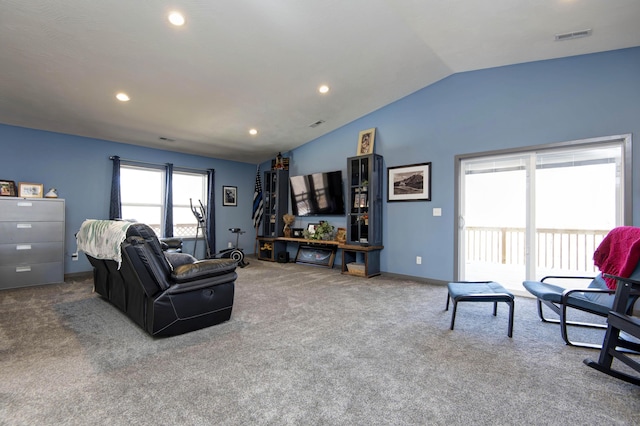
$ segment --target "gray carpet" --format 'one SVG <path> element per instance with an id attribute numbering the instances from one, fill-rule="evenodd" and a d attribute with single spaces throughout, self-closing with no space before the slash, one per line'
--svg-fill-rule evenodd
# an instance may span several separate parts
<path id="1" fill-rule="evenodd" d="M 507 306 L 501 303 L 497 317 L 493 317 L 491 303 L 460 303 L 454 332 L 449 330 L 450 312 L 445 312 L 446 288 L 384 276 L 368 279 L 340 275 L 338 270 L 254 261 L 246 268 L 239 270 L 233 314 L 230 322 L 180 336 L 153 340 L 115 308 L 93 293 L 90 280 L 34 288 L 0 291 L 0 425 L 64 424 L 159 425 L 431 425 L 474 424 L 478 425 L 555 424 L 605 425 L 640 424 L 640 388 L 599 373 L 581 363 L 585 357 L 597 357 L 598 351 L 568 347 L 562 343 L 557 326 L 539 322 L 532 299 L 517 298 L 513 340 L 507 337 Z M 585 338 L 599 339 L 581 331 Z"/>

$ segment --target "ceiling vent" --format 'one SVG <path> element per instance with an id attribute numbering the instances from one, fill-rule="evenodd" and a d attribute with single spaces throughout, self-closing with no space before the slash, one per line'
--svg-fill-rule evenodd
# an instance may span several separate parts
<path id="1" fill-rule="evenodd" d="M 317 127 L 325 122 L 324 120 L 319 120 L 309 125 L 310 128 L 314 128 Z"/>
<path id="2" fill-rule="evenodd" d="M 562 41 L 579 38 L 590 36 L 592 33 L 592 29 L 588 29 L 584 30 L 572 32 L 560 34 L 556 34 L 555 37 L 555 41 Z"/>

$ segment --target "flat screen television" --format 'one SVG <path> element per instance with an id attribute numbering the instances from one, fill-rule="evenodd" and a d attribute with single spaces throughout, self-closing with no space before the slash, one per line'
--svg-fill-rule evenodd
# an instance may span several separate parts
<path id="1" fill-rule="evenodd" d="M 290 177 L 290 191 L 292 210 L 293 215 L 298 216 L 314 216 L 337 215 L 345 215 L 345 208 L 343 190 L 342 175 L 342 171 L 334 171 L 306 175 L 294 176 Z"/>

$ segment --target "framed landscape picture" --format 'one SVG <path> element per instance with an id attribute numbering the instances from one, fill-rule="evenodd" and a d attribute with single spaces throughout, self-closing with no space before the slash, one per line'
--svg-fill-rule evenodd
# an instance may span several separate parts
<path id="1" fill-rule="evenodd" d="M 390 167 L 387 169 L 388 173 L 388 202 L 399 201 L 431 201 L 431 162 L 404 166 Z"/>

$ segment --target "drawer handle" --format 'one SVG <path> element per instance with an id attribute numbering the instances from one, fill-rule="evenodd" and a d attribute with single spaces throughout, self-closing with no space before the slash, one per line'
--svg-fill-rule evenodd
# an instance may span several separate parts
<path id="1" fill-rule="evenodd" d="M 18 229 L 27 229 L 32 228 L 32 225 L 29 223 L 18 223 L 17 226 Z"/>
<path id="2" fill-rule="evenodd" d="M 29 244 L 21 244 L 16 246 L 16 250 L 31 250 L 32 246 Z"/>
<path id="3" fill-rule="evenodd" d="M 18 202 L 17 205 L 19 207 L 30 207 L 34 204 L 31 202 Z"/>
<path id="4" fill-rule="evenodd" d="M 30 272 L 31 270 L 31 266 L 18 266 L 17 265 L 16 270 L 17 273 L 22 272 Z"/>

